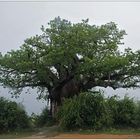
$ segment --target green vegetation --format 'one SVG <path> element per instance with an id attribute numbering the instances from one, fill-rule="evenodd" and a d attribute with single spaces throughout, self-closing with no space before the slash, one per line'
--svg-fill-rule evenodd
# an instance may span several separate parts
<path id="1" fill-rule="evenodd" d="M 120 88 L 140 87 L 140 50 L 136 51 L 132 51 L 130 48 L 126 48 L 122 53 L 118 48 L 123 44 L 122 39 L 126 34 L 124 30 L 120 30 L 114 22 L 112 22 L 99 26 L 89 24 L 87 19 L 79 23 L 72 23 L 59 17 L 49 22 L 47 27 L 41 26 L 42 34 L 26 39 L 23 45 L 17 50 L 12 50 L 4 54 L 0 53 L 0 82 L 2 86 L 10 88 L 11 94 L 15 96 L 19 95 L 24 88 L 36 88 L 39 93 L 39 98 L 49 99 L 50 103 L 50 111 L 46 107 L 40 115 L 33 115 L 29 117 L 23 108 L 17 104 L 17 103 L 0 98 L 0 132 L 8 132 L 31 128 L 35 129 L 40 127 L 49 126 L 55 123 L 59 123 L 61 128 L 64 128 L 68 130 L 75 129 L 79 129 L 104 130 L 118 128 L 140 128 L 140 103 L 136 103 L 131 99 L 127 97 L 120 99 L 116 97 L 106 98 L 99 92 L 88 92 L 93 88 L 97 86 L 104 87 L 111 87 L 114 89 Z"/>
<path id="2" fill-rule="evenodd" d="M 34 127 L 38 127 L 51 126 L 55 124 L 55 119 L 51 117 L 50 112 L 48 109 L 48 107 L 45 107 L 42 111 L 40 115 L 37 115 L 33 113 L 30 118 L 32 123 L 33 128 Z"/>
<path id="3" fill-rule="evenodd" d="M 135 122 L 136 114 L 139 112 L 135 109 L 137 109 L 136 105 L 138 104 L 134 102 L 133 99 L 128 98 L 130 97 L 125 96 L 124 99 L 120 99 L 115 96 L 113 97 L 112 97 L 108 99 L 107 99 L 109 111 L 111 116 L 113 120 L 113 126 L 124 127 L 136 127 Z M 139 120 L 140 118 L 136 118 Z M 140 128 L 140 125 L 139 126 Z"/>
<path id="4" fill-rule="evenodd" d="M 94 92 L 90 93 L 82 93 L 78 96 L 76 96 L 73 98 L 65 100 L 64 104 L 63 105 L 58 113 L 58 117 L 60 120 L 60 125 L 65 128 L 71 129 L 72 128 L 94 128 L 99 129 L 105 126 L 106 127 L 107 127 L 110 120 L 107 118 L 109 118 L 105 103 L 105 101 L 103 97 L 100 93 Z"/>
<path id="5" fill-rule="evenodd" d="M 106 87 L 108 86 L 114 89 L 118 88 L 122 88 L 139 87 L 140 77 L 140 50 L 134 51 L 130 48 L 126 48 L 122 53 L 119 49 L 123 44 L 122 40 L 127 33 L 123 30 L 119 29 L 115 23 L 111 22 L 100 26 L 88 24 L 88 20 L 83 20 L 79 23 L 72 23 L 64 19 L 58 17 L 49 22 L 47 27 L 42 26 L 41 28 L 42 34 L 31 37 L 26 39 L 23 45 L 17 50 L 12 50 L 4 54 L 0 53 L 0 83 L 4 86 L 10 88 L 14 96 L 20 94 L 23 89 L 27 87 L 33 88 L 37 88 L 40 94 L 39 98 L 49 98 L 51 101 L 51 105 L 52 117 L 56 113 L 55 108 L 62 104 L 62 97 L 68 98 L 78 94 L 82 92 L 86 92 L 91 89 L 97 86 Z"/>
<path id="6" fill-rule="evenodd" d="M 54 136 L 60 133 L 66 133 L 95 134 L 99 133 L 114 134 L 136 134 L 140 132 L 140 102 L 135 102 L 131 99 L 125 96 L 123 100 L 115 96 L 109 98 L 105 98 L 100 92 L 84 92 L 79 95 L 72 98 L 66 99 L 63 104 L 60 108 L 55 119 L 50 116 L 48 108 L 46 107 L 43 109 L 41 114 L 39 115 L 32 114 L 30 117 L 27 116 L 25 110 L 18 105 L 14 102 L 9 101 L 4 99 L 5 98 L 0 98 L 0 120 L 1 126 L 0 124 L 1 131 L 0 138 L 25 138 L 32 135 L 39 134 L 40 133 L 46 137 L 46 138 L 50 136 Z M 3 124 L 7 124 L 6 126 Z"/>
<path id="7" fill-rule="evenodd" d="M 26 138 L 27 137 L 35 134 L 39 132 L 35 130 L 31 130 L 27 129 L 28 130 L 23 130 L 17 131 L 16 129 L 16 131 L 1 133 L 0 135 L 0 139 L 13 139 Z"/>
<path id="8" fill-rule="evenodd" d="M 0 100 L 0 130 L 1 134 L 3 132 L 7 132 L 17 130 L 25 129 L 29 128 L 30 125 L 28 117 L 24 109 L 19 105 L 15 102 L 10 101 L 5 99 L 1 97 Z"/>
<path id="9" fill-rule="evenodd" d="M 70 99 L 66 99 L 63 105 L 60 109 L 58 113 L 58 118 L 60 122 L 60 126 L 63 128 L 68 129 L 75 129 L 75 128 L 100 130 L 105 129 L 105 130 L 109 128 L 140 128 L 140 124 L 139 123 L 140 117 L 139 113 L 140 109 L 140 105 L 139 104 L 134 102 L 133 99 L 131 99 L 125 96 L 124 99 L 119 99 L 115 96 L 108 98 L 104 98 L 102 94 L 97 92 L 88 92 L 84 93 L 81 93 L 80 95 Z"/>

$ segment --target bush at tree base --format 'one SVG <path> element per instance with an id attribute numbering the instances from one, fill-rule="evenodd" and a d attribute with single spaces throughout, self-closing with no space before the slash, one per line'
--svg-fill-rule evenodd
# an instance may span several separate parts
<path id="1" fill-rule="evenodd" d="M 18 130 L 28 128 L 30 127 L 29 119 L 28 116 L 25 111 L 24 108 L 23 108 L 15 102 L 4 99 L 6 98 L 0 97 L 0 132 L 9 131 Z"/>
<path id="2" fill-rule="evenodd" d="M 86 93 L 81 93 L 80 95 L 69 99 L 65 99 L 64 103 L 62 107 L 61 106 L 57 115 L 61 127 L 67 129 L 79 128 L 86 129 L 86 128 L 98 130 L 97 129 L 113 128 L 124 127 L 140 127 L 140 103 L 138 104 L 131 99 L 125 96 L 124 99 L 120 99 L 115 96 L 113 96 L 109 98 L 104 98 L 104 97 L 101 93 L 97 92 L 84 92 Z"/>
<path id="3" fill-rule="evenodd" d="M 112 125 L 112 120 L 111 120 L 109 115 L 107 106 L 102 94 L 101 93 L 93 92 L 90 93 L 86 92 L 87 93 L 81 93 L 80 95 L 70 99 L 66 99 L 63 106 L 60 109 L 58 113 L 58 117 L 60 121 L 60 125 L 64 128 L 70 129 L 73 128 L 91 128 L 98 129 L 109 126 L 111 123 Z"/>
<path id="4" fill-rule="evenodd" d="M 120 99 L 116 96 L 113 96 L 107 100 L 108 102 L 108 107 L 110 111 L 113 121 L 113 126 L 120 127 L 120 126 L 123 127 L 121 126 L 126 127 L 135 127 L 135 118 L 137 113 L 135 112 L 137 111 L 136 108 L 136 104 L 133 100 L 133 99 L 128 98 L 130 97 L 125 96 L 124 99 Z"/>
<path id="5" fill-rule="evenodd" d="M 104 98 L 104 97 L 101 93 L 97 92 L 84 92 L 86 93 L 82 93 L 78 96 L 74 96 L 73 98 L 65 99 L 64 103 L 63 104 L 60 108 L 56 118 L 54 119 L 58 119 L 62 128 L 71 129 L 75 128 L 86 129 L 95 129 L 95 130 L 99 129 L 127 127 L 140 128 L 140 102 L 135 102 L 131 99 L 125 96 L 124 99 L 120 99 L 115 96 L 113 96 L 109 98 Z M 30 127 L 32 122 L 33 125 L 31 126 L 36 127 L 49 126 L 54 124 L 55 121 L 49 115 L 49 111 L 47 107 L 45 107 L 40 115 L 32 115 L 29 119 L 25 111 L 20 105 L 15 102 L 9 101 L 1 97 L 0 100 L 0 132 L 6 131 L 19 130 Z"/>
<path id="6" fill-rule="evenodd" d="M 140 101 L 138 101 L 136 105 L 135 111 L 135 115 L 133 116 L 135 116 L 133 121 L 132 121 L 135 127 L 139 128 L 140 126 Z"/>

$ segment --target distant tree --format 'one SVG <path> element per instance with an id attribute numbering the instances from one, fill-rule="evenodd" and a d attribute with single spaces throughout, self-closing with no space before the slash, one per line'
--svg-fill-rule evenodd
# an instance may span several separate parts
<path id="1" fill-rule="evenodd" d="M 116 24 L 112 22 L 100 26 L 90 25 L 87 20 L 84 20 L 80 23 L 72 23 L 59 17 L 49 22 L 47 28 L 41 26 L 42 34 L 26 39 L 24 44 L 20 48 L 19 50 L 12 50 L 4 55 L 0 54 L 0 81 L 3 86 L 9 87 L 16 92 L 13 93 L 17 94 L 20 93 L 22 89 L 26 87 L 37 88 L 41 92 L 47 94 L 51 102 L 51 112 L 56 105 L 61 105 L 63 96 L 67 98 L 84 91 L 87 91 L 92 88 L 97 86 L 106 87 L 108 86 L 114 89 L 118 88 L 122 88 L 139 87 L 140 77 L 140 51 L 133 52 L 130 48 L 126 48 L 124 52 L 120 52 L 119 48 L 123 43 L 121 41 L 126 34 L 124 30 L 119 30 Z"/>

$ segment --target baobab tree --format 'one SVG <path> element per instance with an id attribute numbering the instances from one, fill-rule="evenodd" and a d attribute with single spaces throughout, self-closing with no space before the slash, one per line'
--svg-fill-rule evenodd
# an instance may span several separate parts
<path id="1" fill-rule="evenodd" d="M 12 50 L 9 52 L 0 55 L 0 83 L 4 86 L 11 88 L 14 94 L 20 94 L 24 87 L 37 88 L 40 93 L 44 92 L 51 102 L 51 113 L 54 107 L 62 104 L 62 98 L 68 98 L 80 93 L 80 92 L 87 91 L 97 86 L 106 87 L 108 86 L 114 89 L 118 88 L 122 88 L 139 87 L 140 77 L 140 51 L 133 51 L 129 48 L 125 49 L 124 52 L 119 51 L 119 47 L 123 44 L 122 40 L 124 35 L 126 35 L 125 30 L 119 30 L 116 24 L 112 22 L 99 26 L 94 25 L 90 25 L 87 20 L 83 20 L 79 23 L 72 23 L 59 17 L 49 22 L 47 27 L 41 26 L 42 34 L 26 39 L 23 45 L 17 50 Z"/>

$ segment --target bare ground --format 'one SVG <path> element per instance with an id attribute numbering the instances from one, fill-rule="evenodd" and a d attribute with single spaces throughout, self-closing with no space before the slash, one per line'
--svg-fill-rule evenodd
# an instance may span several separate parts
<path id="1" fill-rule="evenodd" d="M 54 139 L 140 139 L 140 134 L 84 134 L 74 133 L 75 134 L 66 133 L 43 133 L 44 132 L 40 133 L 42 132 L 39 133 L 25 138 L 32 139 L 47 139 L 45 138 Z"/>
<path id="2" fill-rule="evenodd" d="M 74 131 L 76 132 L 67 132 L 59 131 L 59 130 L 57 126 L 53 126 L 51 127 L 42 129 L 38 132 L 35 134 L 31 135 L 27 137 L 23 137 L 26 139 L 26 138 L 31 139 L 49 139 L 47 138 L 52 139 L 140 139 L 140 135 L 139 130 L 137 133 L 135 130 L 133 134 L 132 130 L 129 130 L 124 133 L 122 132 L 124 131 L 120 131 L 123 133 L 118 133 L 114 134 L 110 133 L 103 133 L 105 132 L 100 133 L 96 133 L 86 134 L 81 133 Z"/>

